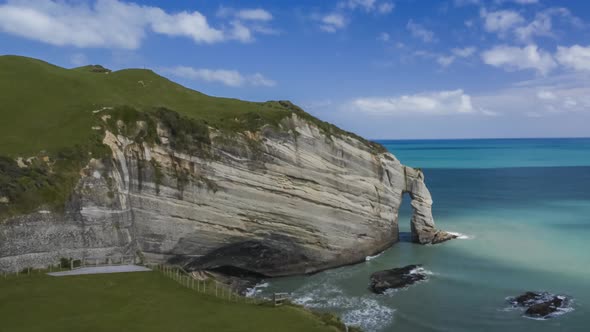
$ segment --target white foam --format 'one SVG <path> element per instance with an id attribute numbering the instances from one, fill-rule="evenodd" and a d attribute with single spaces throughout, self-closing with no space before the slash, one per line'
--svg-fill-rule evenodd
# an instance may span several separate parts
<path id="1" fill-rule="evenodd" d="M 349 326 L 358 326 L 368 332 L 379 331 L 391 324 L 395 310 L 387 306 L 380 303 L 372 295 L 358 296 L 354 296 L 346 295 L 342 289 L 330 284 L 324 283 L 325 284 L 306 285 L 301 289 L 293 293 L 293 302 L 309 308 L 329 311 L 338 313 L 345 324 Z"/>
<path id="2" fill-rule="evenodd" d="M 418 267 L 408 272 L 411 274 L 422 274 L 431 276 L 436 274 L 435 273 L 429 270 L 425 269 L 422 267 Z"/>
<path id="3" fill-rule="evenodd" d="M 265 283 L 260 283 L 255 285 L 254 287 L 246 289 L 245 294 L 246 297 L 253 297 L 262 292 L 263 289 L 268 287 L 269 285 L 268 283 L 264 282 Z"/>
<path id="4" fill-rule="evenodd" d="M 381 256 L 383 252 L 382 252 L 380 253 L 379 253 L 375 255 L 371 256 L 367 256 L 365 259 L 365 261 L 369 261 L 374 259 L 380 256 L 380 254 Z"/>
<path id="5" fill-rule="evenodd" d="M 472 236 L 457 232 L 447 232 L 447 233 L 452 235 L 457 236 L 457 239 L 469 240 L 475 238 Z"/>
<path id="6" fill-rule="evenodd" d="M 360 300 L 360 307 L 355 309 L 349 310 L 342 315 L 342 319 L 345 324 L 349 326 L 359 326 L 365 331 L 377 331 L 382 329 L 391 323 L 395 310 L 380 304 L 375 300 L 365 298 Z"/>

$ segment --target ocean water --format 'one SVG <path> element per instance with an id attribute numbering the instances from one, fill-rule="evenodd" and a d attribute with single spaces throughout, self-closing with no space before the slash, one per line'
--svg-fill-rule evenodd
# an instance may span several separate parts
<path id="1" fill-rule="evenodd" d="M 256 290 L 261 297 L 278 291 L 290 292 L 295 301 L 315 309 L 338 312 L 347 324 L 359 325 L 367 331 L 454 331 L 590 331 L 590 139 L 520 139 L 516 140 L 461 140 L 381 141 L 402 163 L 423 169 L 435 202 L 433 210 L 438 228 L 463 234 L 463 238 L 434 246 L 421 246 L 408 242 L 411 209 L 406 198 L 399 216 L 403 240 L 379 255 L 360 264 L 326 271 L 312 275 L 269 280 Z M 511 309 L 505 299 L 530 290 L 567 295 L 573 298 L 572 311 L 548 320 L 525 319 L 522 311 Z M 404 266 L 408 264 L 422 264 L 429 274 L 428 280 L 384 295 L 374 295 L 367 288 L 370 274 L 379 270 Z"/>

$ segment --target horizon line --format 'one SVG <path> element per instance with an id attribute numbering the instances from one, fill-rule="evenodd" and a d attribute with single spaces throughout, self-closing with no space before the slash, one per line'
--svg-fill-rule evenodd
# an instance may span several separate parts
<path id="1" fill-rule="evenodd" d="M 556 136 L 554 137 L 500 137 L 478 138 L 466 138 L 468 137 L 462 138 L 369 138 L 370 141 L 424 141 L 447 140 L 514 140 L 537 139 L 590 139 L 590 136 L 577 136 L 565 137 L 561 136 L 561 137 Z"/>

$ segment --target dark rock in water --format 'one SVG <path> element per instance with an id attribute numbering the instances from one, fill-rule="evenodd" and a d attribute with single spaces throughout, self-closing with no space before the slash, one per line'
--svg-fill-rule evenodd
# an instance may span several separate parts
<path id="1" fill-rule="evenodd" d="M 458 235 L 449 233 L 444 231 L 440 231 L 436 232 L 431 242 L 432 244 L 436 244 L 448 241 L 454 239 L 455 239 L 459 236 Z"/>
<path id="2" fill-rule="evenodd" d="M 422 265 L 410 265 L 403 267 L 380 271 L 373 273 L 370 278 L 370 288 L 374 293 L 381 294 L 390 289 L 396 289 L 405 287 L 427 278 L 425 274 L 419 270 Z"/>
<path id="3" fill-rule="evenodd" d="M 531 292 L 529 291 L 517 297 L 507 299 L 515 307 L 519 307 L 526 308 L 525 315 L 534 318 L 551 318 L 554 314 L 559 313 L 567 312 L 570 302 L 568 298 L 564 296 L 556 295 L 544 292 Z"/>
<path id="4" fill-rule="evenodd" d="M 513 299 L 512 302 L 514 302 L 520 306 L 530 306 L 540 299 L 542 296 L 541 294 L 529 291 Z"/>
<path id="5" fill-rule="evenodd" d="M 526 310 L 525 314 L 534 317 L 544 317 L 549 315 L 557 311 L 562 306 L 563 300 L 555 296 L 552 300 L 546 302 L 535 304 L 530 307 Z"/>

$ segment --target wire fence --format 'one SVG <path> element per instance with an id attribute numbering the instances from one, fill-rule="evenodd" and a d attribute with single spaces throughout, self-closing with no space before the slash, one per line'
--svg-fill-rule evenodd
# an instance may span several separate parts
<path id="1" fill-rule="evenodd" d="M 278 306 L 288 301 L 288 293 L 275 293 L 269 298 L 254 297 L 241 295 L 236 287 L 234 288 L 227 284 L 218 281 L 210 274 L 204 271 L 198 272 L 188 272 L 180 266 L 160 264 L 140 264 L 159 272 L 175 281 L 185 287 L 196 292 L 208 295 L 231 302 L 255 304 L 267 304 Z M 115 257 L 105 257 L 99 258 L 87 257 L 79 259 L 68 259 L 56 264 L 51 264 L 43 268 L 26 268 L 12 272 L 0 272 L 0 278 L 7 279 L 31 276 L 54 272 L 58 272 L 79 269 L 87 267 L 121 265 L 137 265 L 136 256 L 119 256 Z"/>
<path id="2" fill-rule="evenodd" d="M 226 284 L 206 276 L 206 273 L 190 273 L 178 266 L 159 264 L 148 264 L 147 266 L 162 273 L 166 276 L 172 279 L 181 285 L 194 291 L 205 294 L 217 297 L 217 298 L 233 302 L 248 303 L 252 304 L 275 303 L 272 299 L 257 298 L 244 296 L 239 294 L 238 290 Z"/>

